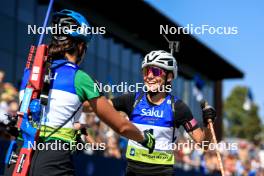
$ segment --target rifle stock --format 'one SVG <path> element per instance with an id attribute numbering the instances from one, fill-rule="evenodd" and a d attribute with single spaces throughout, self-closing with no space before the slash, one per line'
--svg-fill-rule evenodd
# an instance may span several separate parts
<path id="1" fill-rule="evenodd" d="M 14 171 L 13 172 L 13 176 L 27 176 L 30 166 L 30 162 L 32 158 L 33 154 L 33 148 L 28 143 L 33 141 L 33 142 L 37 140 L 39 136 L 39 130 L 35 128 L 29 123 L 29 119 L 25 118 L 24 114 L 30 114 L 29 105 L 32 100 L 40 97 L 41 90 L 43 85 L 44 71 L 45 63 L 47 59 L 47 45 L 41 45 L 37 47 L 36 53 L 33 64 L 30 71 L 30 77 L 28 82 L 26 88 L 20 108 L 18 115 L 18 123 L 17 125 L 20 130 L 22 134 L 28 136 L 24 140 L 23 146 L 19 154 Z M 30 51 L 29 57 L 33 56 L 33 46 L 31 46 Z M 28 59 L 27 66 L 25 67 L 30 67 L 31 59 Z"/>

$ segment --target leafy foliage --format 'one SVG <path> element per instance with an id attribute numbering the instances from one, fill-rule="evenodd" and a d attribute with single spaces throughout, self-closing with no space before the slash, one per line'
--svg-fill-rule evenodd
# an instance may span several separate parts
<path id="1" fill-rule="evenodd" d="M 233 137 L 245 138 L 251 141 L 255 141 L 258 140 L 256 136 L 260 134 L 262 129 L 261 122 L 260 118 L 258 114 L 258 107 L 256 104 L 252 103 L 251 108 L 249 111 L 244 110 L 243 107 L 247 94 L 247 87 L 237 86 L 232 91 L 230 95 L 225 101 L 224 105 L 224 109 L 229 126 L 224 130 L 227 130 L 226 134 L 228 134 Z"/>

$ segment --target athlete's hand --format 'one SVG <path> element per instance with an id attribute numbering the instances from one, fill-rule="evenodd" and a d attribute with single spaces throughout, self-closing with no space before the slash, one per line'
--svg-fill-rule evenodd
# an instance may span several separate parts
<path id="1" fill-rule="evenodd" d="M 139 142 L 141 145 L 149 149 L 149 154 L 153 153 L 153 152 L 155 145 L 155 139 L 153 135 L 153 129 L 147 129 L 149 130 L 145 130 L 143 131 L 144 135 L 144 140 L 141 142 Z"/>
<path id="2" fill-rule="evenodd" d="M 33 127 L 29 121 L 28 122 L 28 117 L 27 113 L 24 113 L 22 122 L 20 127 L 22 135 L 24 141 L 23 146 L 24 147 L 28 148 L 30 143 L 28 142 L 31 142 L 31 144 L 34 144 L 35 139 L 37 131 L 37 129 Z"/>
<path id="3" fill-rule="evenodd" d="M 211 106 L 207 105 L 209 106 L 207 106 L 202 109 L 203 119 L 204 125 L 206 126 L 208 125 L 208 121 L 209 119 L 213 121 L 211 122 L 214 122 L 216 118 L 216 113 L 215 109 Z"/>
<path id="4" fill-rule="evenodd" d="M 39 122 L 40 118 L 41 110 L 40 100 L 39 99 L 35 99 L 33 100 L 32 100 L 29 106 L 30 111 L 33 119 L 35 122 Z"/>

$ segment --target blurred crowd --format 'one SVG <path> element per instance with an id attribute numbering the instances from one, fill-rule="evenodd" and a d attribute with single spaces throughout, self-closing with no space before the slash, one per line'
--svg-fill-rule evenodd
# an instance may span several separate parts
<path id="1" fill-rule="evenodd" d="M 82 117 L 83 123 L 86 123 L 85 133 L 80 136 L 81 141 L 84 142 L 94 144 L 105 144 L 105 150 L 95 150 L 92 146 L 84 151 L 87 155 L 95 155 L 120 159 L 125 157 L 127 139 L 124 138 L 118 135 L 94 114 L 88 102 L 85 102 Z M 238 148 L 235 150 L 220 150 L 221 153 L 226 176 L 264 176 L 264 144 L 256 145 L 248 141 L 240 139 L 227 139 L 222 143 L 231 143 L 229 142 L 237 143 Z M 175 157 L 176 161 L 175 168 L 180 168 L 187 172 L 192 171 L 196 176 L 201 175 L 213 175 L 219 173 L 218 161 L 214 151 L 203 152 L 202 150 L 196 150 L 186 147 L 175 150 Z M 18 133 L 15 127 L 15 122 L 12 122 L 12 114 L 16 113 L 19 107 L 18 102 L 18 91 L 12 84 L 4 82 L 5 73 L 0 70 L 0 138 L 11 139 Z M 177 141 L 179 143 L 183 143 L 190 139 L 183 134 Z M 125 113 L 120 112 L 124 118 L 128 118 Z"/>
<path id="2" fill-rule="evenodd" d="M 228 147 L 223 148 L 219 147 L 219 151 L 221 155 L 222 160 L 225 173 L 225 176 L 264 176 L 264 144 L 258 145 L 258 146 L 248 141 L 241 139 L 225 139 L 219 143 L 227 145 L 232 143 L 236 144 L 234 148 Z M 205 152 L 201 150 L 193 150 L 187 147 L 182 149 L 175 151 L 176 164 L 175 167 L 181 168 L 187 171 L 193 171 L 201 174 L 202 175 L 219 175 L 220 171 L 216 154 L 214 150 L 209 150 Z M 186 143 L 187 138 L 181 138 L 178 142 Z"/>
<path id="3" fill-rule="evenodd" d="M 87 135 L 82 136 L 82 141 L 84 141 L 93 144 L 98 144 L 96 145 L 92 145 L 91 148 L 86 150 L 85 153 L 92 155 L 98 155 L 107 157 L 111 157 L 119 159 L 123 158 L 122 157 L 122 149 L 126 149 L 124 144 L 122 148 L 122 141 L 123 139 L 126 144 L 126 139 L 123 138 L 118 135 L 110 128 L 104 123 L 101 121 L 99 119 L 93 112 L 88 112 L 90 113 L 86 113 L 86 121 L 88 126 L 86 129 Z M 100 146 L 100 144 L 103 144 L 105 149 L 103 150 L 98 150 L 98 146 Z"/>
<path id="4" fill-rule="evenodd" d="M 13 116 L 17 112 L 19 107 L 18 102 L 18 93 L 16 88 L 10 83 L 4 82 L 5 75 L 5 71 L 0 70 L 0 137 L 1 137 L 5 139 L 9 139 L 17 135 L 18 131 L 15 127 L 16 121 Z"/>

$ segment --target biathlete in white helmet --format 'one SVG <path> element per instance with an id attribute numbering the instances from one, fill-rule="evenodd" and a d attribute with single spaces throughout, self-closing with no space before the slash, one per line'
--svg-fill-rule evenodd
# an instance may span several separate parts
<path id="1" fill-rule="evenodd" d="M 142 131 L 150 129 L 156 140 L 155 148 L 152 154 L 149 154 L 147 149 L 143 147 L 137 142 L 132 139 L 128 141 L 126 155 L 128 166 L 127 164 L 126 176 L 169 176 L 173 175 L 174 154 L 173 150 L 175 145 L 172 145 L 177 138 L 179 126 L 183 126 L 195 142 L 200 143 L 204 141 L 211 142 L 211 134 L 207 123 L 208 117 L 214 121 L 216 114 L 215 110 L 211 107 L 203 110 L 203 115 L 204 127 L 199 127 L 188 106 L 181 100 L 177 97 L 172 95 L 168 92 L 173 81 L 177 76 L 177 63 L 172 54 L 162 50 L 157 51 L 153 51 L 146 55 L 142 63 L 142 72 L 144 84 L 147 88 L 146 91 L 125 94 L 111 99 L 111 101 L 116 110 L 125 112 L 129 117 L 130 121 Z"/>

